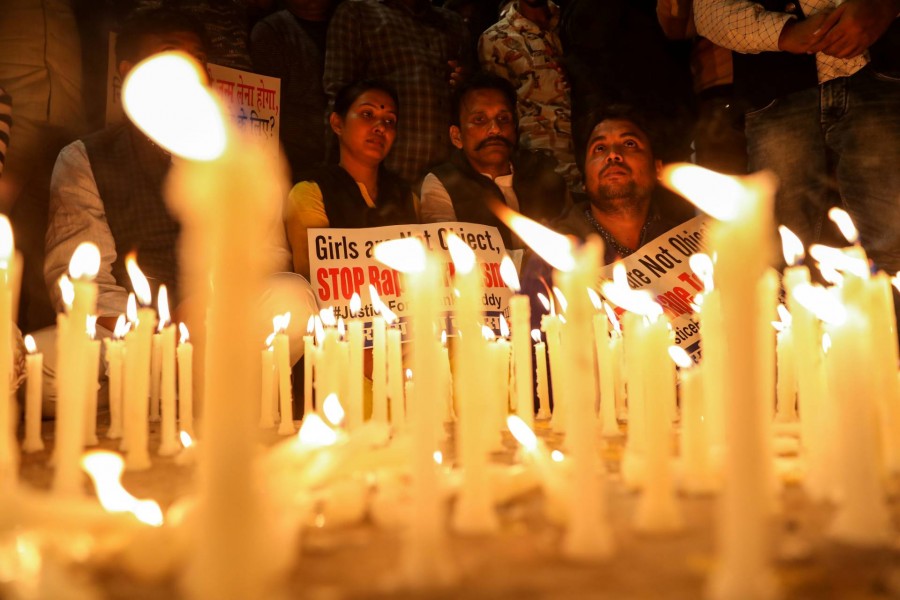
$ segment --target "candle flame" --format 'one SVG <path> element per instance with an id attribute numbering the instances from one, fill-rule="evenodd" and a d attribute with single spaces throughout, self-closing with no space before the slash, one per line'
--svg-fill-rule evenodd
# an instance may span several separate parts
<path id="1" fill-rule="evenodd" d="M 678 346 L 673 345 L 668 348 L 669 355 L 676 365 L 682 368 L 688 368 L 693 365 L 693 361 L 684 349 Z"/>
<path id="2" fill-rule="evenodd" d="M 662 308 L 647 291 L 636 291 L 629 289 L 624 289 L 620 286 L 614 283 L 604 282 L 602 285 L 602 292 L 611 302 L 624 309 L 644 316 L 651 320 L 655 320 L 664 313 Z"/>
<path id="3" fill-rule="evenodd" d="M 780 333 L 786 329 L 784 324 L 782 322 L 778 321 L 772 321 L 771 323 L 774 329 L 779 333 Z"/>
<path id="4" fill-rule="evenodd" d="M 552 291 L 560 307 L 560 312 L 566 312 L 567 308 L 567 300 L 558 287 L 553 286 Z"/>
<path id="5" fill-rule="evenodd" d="M 358 293 L 354 292 L 349 302 L 349 306 L 351 313 L 357 313 L 361 310 L 362 304 L 361 299 Z"/>
<path id="6" fill-rule="evenodd" d="M 380 313 L 385 320 L 386 324 L 390 326 L 399 320 L 399 317 L 390 309 L 384 304 L 382 304 Z"/>
<path id="7" fill-rule="evenodd" d="M 315 330 L 315 317 L 314 315 L 310 315 L 307 322 L 307 327 L 306 329 L 307 335 L 312 335 Z"/>
<path id="8" fill-rule="evenodd" d="M 183 344 L 188 342 L 190 338 L 188 329 L 186 325 L 182 322 L 183 323 L 179 323 L 180 341 Z"/>
<path id="9" fill-rule="evenodd" d="M 406 381 L 411 381 L 412 379 L 413 371 L 409 368 L 408 367 L 405 371 L 405 377 Z"/>
<path id="10" fill-rule="evenodd" d="M 12 227 L 8 217 L 4 215 L 0 215 L 0 265 L 7 267 L 14 253 L 14 237 Z"/>
<path id="11" fill-rule="evenodd" d="M 621 328 L 619 320 L 612 306 L 608 303 L 604 302 L 603 306 L 608 317 L 613 327 L 615 332 L 621 332 Z"/>
<path id="12" fill-rule="evenodd" d="M 322 410 L 329 422 L 335 426 L 339 426 L 345 416 L 345 412 L 336 394 L 332 393 L 325 398 L 322 406 Z"/>
<path id="13" fill-rule="evenodd" d="M 69 274 L 72 279 L 84 279 L 93 280 L 99 271 L 101 260 L 100 252 L 97 246 L 90 242 L 83 242 L 76 247 L 69 264 Z"/>
<path id="14" fill-rule="evenodd" d="M 541 333 L 539 329 L 532 329 L 531 334 L 532 339 L 535 343 L 539 343 L 541 340 Z"/>
<path id="15" fill-rule="evenodd" d="M 521 418 L 516 415 L 509 415 L 507 418 L 507 425 L 514 438 L 528 451 L 533 451 L 537 448 L 538 442 L 537 437 L 531 429 Z"/>
<path id="16" fill-rule="evenodd" d="M 438 465 L 442 465 L 443 463 L 443 456 L 441 451 L 435 451 L 433 454 L 433 458 L 434 462 Z"/>
<path id="17" fill-rule="evenodd" d="M 441 335 L 441 342 L 442 346 L 446 346 L 447 342 L 447 333 L 446 329 L 443 329 Z"/>
<path id="18" fill-rule="evenodd" d="M 782 247 L 783 253 L 786 263 L 790 266 L 796 265 L 800 259 L 804 258 L 804 249 L 800 238 L 784 225 L 779 225 L 778 230 L 782 240 Z"/>
<path id="19" fill-rule="evenodd" d="M 126 305 L 126 314 L 129 321 L 133 323 L 138 323 L 138 315 L 137 310 L 136 299 L 134 293 L 129 293 L 128 299 Z"/>
<path id="20" fill-rule="evenodd" d="M 381 300 L 377 290 L 374 285 L 370 284 L 369 287 L 370 296 L 372 303 L 373 309 L 380 314 L 383 306 L 383 302 Z"/>
<path id="21" fill-rule="evenodd" d="M 518 235 L 522 241 L 538 254 L 543 260 L 557 270 L 567 272 L 572 270 L 575 265 L 573 253 L 574 247 L 570 239 L 502 205 L 498 207 L 498 215 L 510 229 Z"/>
<path id="22" fill-rule="evenodd" d="M 158 144 L 172 153 L 187 159 L 210 161 L 222 155 L 227 145 L 225 121 L 219 104 L 206 85 L 207 76 L 198 63 L 182 52 L 166 52 L 157 54 L 134 67 L 125 78 L 122 89 L 122 103 L 126 113 L 137 126 Z M 178 94 L 171 94 L 171 89 L 178 89 Z"/>
<path id="23" fill-rule="evenodd" d="M 158 293 L 158 306 L 159 318 L 158 331 L 162 332 L 171 321 L 171 315 L 169 309 L 168 294 L 166 285 L 161 283 Z"/>
<path id="24" fill-rule="evenodd" d="M 98 317 L 95 315 L 88 315 L 86 318 L 86 332 L 90 339 L 95 339 L 96 335 L 96 326 Z"/>
<path id="25" fill-rule="evenodd" d="M 831 269 L 851 273 L 861 278 L 868 278 L 870 274 L 870 270 L 867 263 L 864 259 L 849 255 L 842 250 L 818 244 L 813 244 L 809 249 L 810 256 L 827 269 Z"/>
<path id="26" fill-rule="evenodd" d="M 832 346 L 832 342 L 829 333 L 825 332 L 822 336 L 821 347 L 822 345 L 823 352 L 827 354 Z"/>
<path id="27" fill-rule="evenodd" d="M 597 311 L 602 310 L 602 301 L 600 297 L 597 292 L 590 288 L 587 288 L 587 292 L 592 304 Z"/>
<path id="28" fill-rule="evenodd" d="M 900 271 L 898 271 L 895 276 L 891 280 L 892 285 L 896 288 L 899 293 L 900 291 Z"/>
<path id="29" fill-rule="evenodd" d="M 714 278 L 713 280 L 714 267 L 712 259 L 707 254 L 701 253 L 693 254 L 689 259 L 689 265 L 694 273 L 698 276 L 703 284 L 705 291 L 710 291 L 714 289 Z"/>
<path id="30" fill-rule="evenodd" d="M 70 309 L 74 300 L 74 287 L 67 274 L 63 274 L 60 278 L 58 283 L 63 301 L 67 309 Z"/>
<path id="31" fill-rule="evenodd" d="M 321 318 L 317 316 L 314 321 L 315 339 L 317 345 L 321 346 L 324 342 L 325 332 Z"/>
<path id="32" fill-rule="evenodd" d="M 809 310 L 820 320 L 829 324 L 838 325 L 846 320 L 846 309 L 842 303 L 820 286 L 803 283 L 796 286 L 793 291 L 795 299 L 803 306 Z"/>
<path id="33" fill-rule="evenodd" d="M 265 347 L 269 350 L 273 350 L 272 346 L 276 335 L 278 335 L 274 332 L 272 332 L 266 337 L 265 342 Z"/>
<path id="34" fill-rule="evenodd" d="M 547 296 L 540 292 L 538 292 L 537 296 L 539 301 L 540 301 L 546 311 L 551 311 L 551 305 Z"/>
<path id="35" fill-rule="evenodd" d="M 447 242 L 449 253 L 457 271 L 464 274 L 470 273 L 474 269 L 476 262 L 476 257 L 474 251 L 454 233 L 450 233 L 447 237 Z"/>
<path id="36" fill-rule="evenodd" d="M 564 461 L 565 457 L 563 453 L 561 451 L 557 450 L 553 450 L 551 453 L 551 460 L 558 463 Z"/>
<path id="37" fill-rule="evenodd" d="M 114 328 L 113 333 L 114 339 L 118 340 L 123 338 L 125 334 L 128 330 L 127 323 L 124 315 L 120 314 L 117 319 Z"/>
<path id="38" fill-rule="evenodd" d="M 157 528 L 163 524 L 163 516 L 158 504 L 151 500 L 139 500 L 127 492 L 121 485 L 121 476 L 124 469 L 124 460 L 117 454 L 106 451 L 90 451 L 83 456 L 81 460 L 82 467 L 88 474 L 93 481 L 98 499 L 103 507 L 110 512 L 131 512 L 139 521 Z"/>
<path id="39" fill-rule="evenodd" d="M 695 165 L 678 164 L 664 167 L 661 180 L 666 186 L 680 194 L 705 213 L 720 221 L 732 221 L 738 217 L 742 205 L 746 200 L 746 189 L 737 178 L 725 175 Z"/>
<path id="40" fill-rule="evenodd" d="M 132 284 L 135 293 L 142 306 L 149 306 L 152 302 L 152 296 L 148 280 L 138 266 L 136 260 L 135 254 L 131 253 L 126 258 L 126 268 Z"/>
<path id="41" fill-rule="evenodd" d="M 421 272 L 425 269 L 426 255 L 424 245 L 416 238 L 409 237 L 400 239 L 385 241 L 375 246 L 374 253 L 375 259 L 396 270 L 405 273 Z"/>
<path id="42" fill-rule="evenodd" d="M 336 324 L 336 320 L 333 309 L 327 308 L 322 308 L 319 313 L 319 317 L 322 323 L 326 327 L 334 327 Z"/>
<path id="43" fill-rule="evenodd" d="M 791 326 L 792 322 L 792 316 L 787 308 L 784 304 L 779 303 L 776 309 L 782 324 L 787 327 Z"/>
<path id="44" fill-rule="evenodd" d="M 346 332 L 346 328 L 345 323 L 343 317 L 338 318 L 337 326 L 338 334 L 342 340 L 345 336 Z"/>
<path id="45" fill-rule="evenodd" d="M 521 287 L 517 271 L 513 262 L 509 255 L 504 255 L 500 264 L 500 274 L 503 281 L 509 288 L 516 292 L 520 291 Z"/>
<path id="46" fill-rule="evenodd" d="M 297 434 L 298 440 L 302 445 L 316 448 L 328 446 L 335 444 L 338 438 L 337 432 L 328 425 L 316 414 L 312 413 L 303 419 L 300 429 Z"/>
<path id="47" fill-rule="evenodd" d="M 180 440 L 184 448 L 190 448 L 194 443 L 192 438 L 187 431 L 181 430 L 179 433 Z"/>
<path id="48" fill-rule="evenodd" d="M 485 325 L 482 325 L 482 334 L 485 340 L 491 341 L 496 339 L 496 336 L 493 330 L 489 327 Z"/>
<path id="49" fill-rule="evenodd" d="M 825 264 L 819 264 L 819 270 L 822 277 L 829 284 L 840 287 L 843 285 L 844 278 L 842 274 L 835 269 L 831 265 Z"/>
<path id="50" fill-rule="evenodd" d="M 500 318 L 500 332 L 502 337 L 507 338 L 510 336 L 510 328 L 505 318 L 501 313 Z"/>
<path id="51" fill-rule="evenodd" d="M 37 351 L 37 347 L 34 338 L 30 334 L 26 334 L 24 338 L 24 344 L 28 353 L 29 354 L 33 354 Z"/>
<path id="52" fill-rule="evenodd" d="M 846 239 L 852 244 L 856 244 L 859 239 L 859 233 L 850 216 L 846 211 L 838 207 L 832 207 L 828 213 L 828 218 L 836 224 Z"/>

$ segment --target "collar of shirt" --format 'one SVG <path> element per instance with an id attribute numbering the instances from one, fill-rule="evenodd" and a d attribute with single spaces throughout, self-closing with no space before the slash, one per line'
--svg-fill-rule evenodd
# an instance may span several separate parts
<path id="1" fill-rule="evenodd" d="M 487 173 L 480 172 L 480 174 L 494 182 L 494 183 L 500 187 L 512 187 L 513 184 L 514 168 L 511 162 L 510 165 L 510 173 L 506 175 L 502 175 L 494 177 Z"/>

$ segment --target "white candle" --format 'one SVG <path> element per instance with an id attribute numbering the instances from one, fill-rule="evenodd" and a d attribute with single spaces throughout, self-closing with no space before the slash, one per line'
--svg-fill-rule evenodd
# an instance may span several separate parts
<path id="1" fill-rule="evenodd" d="M 151 341 L 151 351 L 150 374 L 149 387 L 150 391 L 149 410 L 149 420 L 152 422 L 159 422 L 161 413 L 160 406 L 161 378 L 161 337 L 159 332 L 153 334 Z"/>
<path id="2" fill-rule="evenodd" d="M 532 337 L 535 341 L 534 347 L 535 353 L 536 374 L 537 384 L 537 391 L 539 403 L 539 408 L 536 419 L 546 419 L 550 418 L 549 395 L 547 369 L 546 344 L 540 340 L 540 330 L 532 330 Z"/>
<path id="3" fill-rule="evenodd" d="M 159 342 L 160 350 L 160 389 L 161 411 L 161 441 L 158 453 L 162 456 L 170 456 L 181 452 L 181 445 L 178 437 L 176 395 L 176 348 L 175 325 L 171 322 L 167 289 L 165 285 L 161 285 L 159 290 L 158 303 L 160 318 Z"/>
<path id="4" fill-rule="evenodd" d="M 348 360 L 349 365 L 347 371 L 344 375 L 348 383 L 347 406 L 347 428 L 352 430 L 362 425 L 364 421 L 363 380 L 364 376 L 363 327 L 363 321 L 355 320 L 347 323 L 349 353 Z M 358 299 L 359 295 L 353 295 Z M 360 311 L 357 307 L 356 312 Z"/>
<path id="5" fill-rule="evenodd" d="M 456 399 L 458 404 L 457 439 L 457 457 L 463 468 L 463 477 L 453 516 L 453 527 L 461 533 L 480 534 L 495 531 L 499 526 L 490 494 L 487 449 L 485 445 L 485 428 L 488 422 L 481 411 L 484 389 L 484 371 L 488 355 L 481 329 L 483 322 L 481 272 L 476 266 L 474 251 L 452 233 L 448 238 L 448 244 L 455 267 L 454 284 L 459 293 L 456 303 L 455 320 L 460 336 L 454 349 Z"/>
<path id="6" fill-rule="evenodd" d="M 796 398 L 797 389 L 796 370 L 796 359 L 794 350 L 793 333 L 790 324 L 783 324 L 783 329 L 777 333 L 776 340 L 777 368 L 777 385 L 776 390 L 777 400 L 775 421 L 780 422 L 793 422 L 797 421 Z"/>
<path id="7" fill-rule="evenodd" d="M 597 363 L 597 372 L 599 379 L 600 418 L 603 435 L 607 437 L 616 437 L 621 435 L 618 426 L 615 399 L 615 366 L 613 362 L 611 343 L 608 328 L 608 319 L 606 313 L 603 311 L 593 316 L 593 325 L 595 340 Z"/>
<path id="8" fill-rule="evenodd" d="M 514 363 L 516 413 L 526 425 L 533 428 L 534 414 L 534 397 L 532 379 L 533 372 L 530 333 L 530 324 L 531 314 L 529 297 L 522 295 L 515 295 L 510 301 Z"/>
<path id="9" fill-rule="evenodd" d="M 191 438 L 195 437 L 193 423 L 193 346 L 189 339 L 189 332 L 184 323 L 179 323 L 180 341 L 177 349 L 178 379 L 179 430 L 187 433 Z"/>
<path id="10" fill-rule="evenodd" d="M 396 425 L 400 425 L 404 422 L 403 387 L 404 383 L 401 348 L 401 333 L 399 329 L 393 327 L 387 330 L 387 394 L 390 404 L 390 421 Z"/>
<path id="11" fill-rule="evenodd" d="M 103 339 L 106 347 L 106 359 L 108 367 L 108 380 L 110 419 L 110 425 L 105 436 L 109 439 L 118 439 L 122 437 L 123 421 L 122 413 L 123 373 L 124 343 L 122 339 L 127 331 L 125 316 L 119 314 L 114 331 L 114 337 Z"/>
<path id="12" fill-rule="evenodd" d="M 563 540 L 563 554 L 569 558 L 588 561 L 606 560 L 612 553 L 614 544 L 611 527 L 609 526 L 605 499 L 606 490 L 600 479 L 604 469 L 598 453 L 594 409 L 595 392 L 593 348 L 591 336 L 582 335 L 592 327 L 591 307 L 586 290 L 596 284 L 602 250 L 600 241 L 594 236 L 579 250 L 572 272 L 554 274 L 568 301 L 566 313 L 566 331 L 563 339 L 566 360 L 561 371 L 566 380 L 563 399 L 569 419 L 567 426 L 567 444 L 572 462 L 572 489 L 578 491 L 569 495 L 569 525 Z"/>
<path id="13" fill-rule="evenodd" d="M 32 335 L 25 335 L 25 344 L 28 351 L 26 358 L 26 390 L 25 435 L 22 447 L 23 452 L 33 452 L 43 450 L 44 446 L 41 436 L 41 417 L 43 354 L 36 352 L 36 347 Z"/>
<path id="14" fill-rule="evenodd" d="M 373 340 L 372 353 L 373 357 L 372 376 L 372 393 L 373 397 L 372 420 L 382 423 L 388 423 L 387 382 L 386 335 L 384 318 L 379 315 L 373 318 Z"/>
<path id="15" fill-rule="evenodd" d="M 99 444 L 96 432 L 97 420 L 98 392 L 98 382 L 96 377 L 91 377 L 90 374 L 97 374 L 99 370 L 101 341 L 94 339 L 96 328 L 96 317 L 90 316 L 88 320 L 88 338 L 85 344 L 87 377 L 85 379 L 85 445 L 91 446 Z"/>
<path id="16" fill-rule="evenodd" d="M 446 329 L 442 333 L 441 359 L 440 366 L 442 379 L 441 386 L 444 391 L 443 414 L 443 421 L 449 423 L 455 420 L 455 414 L 452 375 L 449 353 L 447 346 L 447 340 Z"/>
<path id="17" fill-rule="evenodd" d="M 696 366 L 680 369 L 681 431 L 681 461 L 682 469 L 681 488 L 690 494 L 706 494 L 715 490 L 715 484 L 710 457 L 710 444 L 702 386 L 703 382 L 702 376 L 703 368 Z"/>
<path id="18" fill-rule="evenodd" d="M 545 335 L 549 368 L 552 403 L 551 425 L 554 431 L 565 432 L 565 424 L 562 418 L 563 389 L 562 363 L 564 362 L 560 345 L 560 325 L 559 317 L 555 314 L 542 315 L 541 328 Z"/>
<path id="19" fill-rule="evenodd" d="M 311 315 L 308 322 L 307 329 L 307 335 L 303 335 L 304 349 L 304 409 L 303 414 L 304 418 L 313 412 L 314 369 L 315 363 L 316 351 L 314 338 L 312 334 L 314 328 L 315 316 Z"/>
<path id="20" fill-rule="evenodd" d="M 151 463 L 149 451 L 149 422 L 148 415 L 149 393 L 150 359 L 153 330 L 156 326 L 156 313 L 149 305 L 149 286 L 146 287 L 148 306 L 138 309 L 138 323 L 134 331 L 128 334 L 133 337 L 132 344 L 126 351 L 126 361 L 129 354 L 134 354 L 131 372 L 125 373 L 128 380 L 125 390 L 130 390 L 129 396 L 126 400 L 133 415 L 133 426 L 128 441 L 128 450 L 126 456 L 126 470 L 131 471 L 150 469 Z"/>
<path id="21" fill-rule="evenodd" d="M 15 317 L 12 313 L 13 283 L 12 271 L 14 252 L 13 232 L 7 216 L 0 216 L 0 485 L 11 486 L 18 480 L 18 453 L 15 429 L 16 425 L 12 422 L 13 408 L 13 399 L 9 389 L 9 382 L 12 377 L 13 354 L 12 347 L 12 327 Z"/>
<path id="22" fill-rule="evenodd" d="M 628 434 L 622 460 L 621 468 L 624 481 L 629 487 L 636 488 L 643 484 L 643 465 L 646 436 L 645 428 L 646 386 L 645 364 L 646 326 L 644 316 L 633 312 L 627 312 L 623 315 L 624 363 L 625 379 L 627 383 L 627 410 Z"/>
<path id="23" fill-rule="evenodd" d="M 87 316 L 94 312 L 97 292 L 93 279 L 99 269 L 100 255 L 97 247 L 89 243 L 83 243 L 75 250 L 69 269 L 74 290 L 74 297 L 66 324 L 59 333 L 58 362 L 57 372 L 58 398 L 56 422 L 56 443 L 55 450 L 56 470 L 54 480 L 54 490 L 59 494 L 72 495 L 81 493 L 83 477 L 80 466 L 80 458 L 84 447 L 85 417 L 84 393 L 87 383 L 86 326 Z"/>
<path id="24" fill-rule="evenodd" d="M 260 404 L 259 426 L 262 428 L 272 428 L 275 424 L 272 403 L 274 391 L 275 365 L 273 348 L 271 346 L 261 351 L 261 368 L 262 372 L 261 379 Z"/>
<path id="25" fill-rule="evenodd" d="M 897 374 L 898 354 L 896 320 L 893 304 L 891 285 L 886 274 L 880 271 L 867 282 L 867 295 L 870 306 L 871 326 L 873 337 L 872 347 L 876 370 L 878 407 L 881 426 L 881 439 L 883 447 L 883 460 L 887 475 L 900 471 L 900 389 L 897 385 Z"/>
<path id="26" fill-rule="evenodd" d="M 278 376 L 278 381 L 280 416 L 278 435 L 291 435 L 295 433 L 295 429 L 293 419 L 290 371 L 289 342 L 288 336 L 283 329 L 276 334 L 274 342 L 275 363 Z"/>

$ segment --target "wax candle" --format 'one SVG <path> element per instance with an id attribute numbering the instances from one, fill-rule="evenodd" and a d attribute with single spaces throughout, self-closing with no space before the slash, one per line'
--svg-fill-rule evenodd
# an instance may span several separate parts
<path id="1" fill-rule="evenodd" d="M 900 389 L 897 385 L 897 376 L 898 352 L 895 317 L 891 287 L 888 277 L 884 272 L 878 272 L 867 283 L 867 294 L 870 307 L 871 327 L 873 337 L 872 350 L 874 355 L 879 417 L 884 466 L 887 474 L 900 472 Z"/>
<path id="2" fill-rule="evenodd" d="M 603 435 L 607 437 L 616 437 L 621 435 L 618 425 L 617 419 L 615 398 L 616 394 L 616 382 L 614 358 L 612 352 L 612 343 L 609 336 L 609 321 L 605 311 L 593 316 L 593 327 L 595 340 L 597 364 L 597 373 L 599 377 L 600 418 Z"/>
<path id="3" fill-rule="evenodd" d="M 304 417 L 313 413 L 314 375 L 314 370 L 316 354 L 315 341 L 313 335 L 315 320 L 315 316 L 311 315 L 308 320 L 307 327 L 307 334 L 303 336 L 304 348 L 304 409 L 303 413 Z"/>
<path id="4" fill-rule="evenodd" d="M 178 438 L 176 394 L 176 349 L 175 326 L 171 321 L 167 289 L 165 285 L 161 285 L 158 296 L 158 304 L 160 320 L 158 332 L 160 352 L 160 390 L 161 412 L 161 441 L 158 453 L 162 456 L 170 456 L 181 452 L 181 445 Z"/>
<path id="5" fill-rule="evenodd" d="M 99 270 L 100 254 L 96 246 L 89 243 L 83 243 L 76 248 L 69 266 L 69 274 L 72 280 L 74 296 L 65 326 L 59 333 L 58 357 L 67 357 L 57 363 L 58 399 L 56 421 L 56 432 L 54 490 L 57 494 L 72 495 L 81 494 L 83 475 L 80 468 L 80 460 L 84 445 L 85 421 L 85 395 L 87 371 L 86 332 L 87 316 L 94 312 L 97 292 L 93 279 Z M 96 373 L 92 373 L 90 377 L 96 377 Z"/>
<path id="6" fill-rule="evenodd" d="M 790 321 L 790 315 L 783 305 L 779 305 L 778 309 L 781 314 L 780 329 L 777 333 L 776 338 L 777 371 L 776 400 L 776 412 L 775 421 L 783 423 L 797 421 L 796 398 L 797 389 L 796 368 L 796 359 L 794 350 L 793 333 Z"/>
<path id="7" fill-rule="evenodd" d="M 269 428 L 274 427 L 275 423 L 272 405 L 272 400 L 274 392 L 275 364 L 273 347 L 270 345 L 261 351 L 261 367 L 262 373 L 261 380 L 260 407 L 259 426 L 262 428 Z M 274 335 L 271 340 L 274 341 Z"/>
<path id="8" fill-rule="evenodd" d="M 90 315 L 87 321 L 87 332 L 88 338 L 85 343 L 87 377 L 85 377 L 85 387 L 84 391 L 85 397 L 85 445 L 93 446 L 99 443 L 96 432 L 98 396 L 98 382 L 96 378 L 89 375 L 99 373 L 100 351 L 100 341 L 95 339 L 96 331 L 96 316 Z"/>
<path id="9" fill-rule="evenodd" d="M 104 339 L 106 347 L 106 359 L 108 367 L 108 382 L 110 417 L 110 425 L 106 434 L 107 439 L 118 439 L 122 438 L 123 422 L 122 412 L 123 408 L 123 373 L 124 343 L 122 339 L 127 332 L 126 320 L 124 315 L 119 315 L 116 322 L 113 337 Z"/>
<path id="10" fill-rule="evenodd" d="M 126 314 L 128 321 L 128 330 L 123 337 L 123 356 L 124 360 L 122 393 L 123 399 L 122 424 L 123 422 L 122 434 L 119 445 L 119 450 L 127 453 L 130 440 L 134 435 L 135 422 L 138 417 L 133 407 L 134 386 L 136 381 L 138 352 L 134 347 L 136 338 L 133 332 L 137 325 L 138 318 L 137 301 L 134 293 L 129 293 L 126 305 Z"/>
<path id="11" fill-rule="evenodd" d="M 536 329 L 532 331 L 532 338 L 535 342 L 534 346 L 537 387 L 537 391 L 539 402 L 539 408 L 536 419 L 546 419 L 550 418 L 549 395 L 547 371 L 546 345 L 541 339 L 539 330 Z"/>
<path id="12" fill-rule="evenodd" d="M 746 179 L 746 183 L 693 166 L 668 167 L 662 179 L 716 219 L 709 231 L 709 246 L 717 255 L 714 277 L 721 304 L 723 349 L 722 379 L 727 383 L 720 401 L 724 406 L 724 429 L 727 446 L 723 493 L 719 506 L 717 566 L 709 585 L 709 594 L 712 599 L 769 598 L 777 596 L 777 584 L 772 569 L 768 544 L 769 480 L 766 465 L 772 458 L 765 454 L 762 430 L 765 426 L 758 401 L 765 393 L 759 376 L 764 360 L 759 318 L 765 311 L 760 305 L 759 283 L 768 264 L 774 182 L 770 174 L 758 174 Z M 703 327 L 704 343 L 709 330 Z"/>
<path id="13" fill-rule="evenodd" d="M 454 400 L 453 393 L 453 384 L 449 353 L 447 346 L 447 331 L 443 330 L 441 336 L 441 358 L 440 365 L 442 380 L 441 386 L 444 391 L 443 414 L 443 422 L 453 422 L 455 418 Z"/>
<path id="14" fill-rule="evenodd" d="M 373 339 L 372 350 L 373 358 L 372 375 L 372 420 L 382 423 L 388 423 L 387 386 L 386 337 L 384 317 L 377 315 L 373 317 L 372 332 Z M 373 297 L 373 304 L 376 304 L 377 293 Z M 370 294 L 375 290 L 370 285 Z"/>
<path id="15" fill-rule="evenodd" d="M 611 555 L 614 543 L 606 512 L 605 487 L 597 475 L 603 473 L 603 465 L 599 458 L 596 435 L 594 404 L 595 392 L 593 349 L 591 337 L 582 334 L 592 327 L 592 313 L 586 290 L 597 283 L 598 275 L 597 271 L 603 246 L 596 237 L 592 237 L 580 248 L 572 272 L 555 272 L 553 280 L 558 281 L 568 302 L 566 313 L 565 362 L 561 371 L 567 382 L 563 399 L 569 419 L 567 426 L 567 441 L 572 462 L 572 487 L 577 493 L 570 494 L 569 521 L 562 547 L 564 555 L 573 559 L 591 561 L 605 560 Z"/>
<path id="16" fill-rule="evenodd" d="M 13 405 L 8 383 L 12 377 L 13 356 L 12 351 L 12 324 L 15 318 L 12 313 L 13 283 L 12 271 L 14 252 L 13 232 L 7 216 L 0 216 L 0 385 L 0 438 L 0 484 L 12 486 L 18 480 L 18 452 L 15 434 L 15 425 L 12 421 Z"/>
<path id="17" fill-rule="evenodd" d="M 193 415 L 193 346 L 189 339 L 189 331 L 184 323 L 179 323 L 180 342 L 177 349 L 178 377 L 179 430 L 187 433 L 190 437 L 194 438 Z"/>
<path id="18" fill-rule="evenodd" d="M 715 490 L 715 481 L 711 463 L 710 446 L 707 424 L 705 404 L 702 387 L 703 383 L 702 375 L 704 368 L 697 366 L 685 366 L 679 372 L 680 381 L 679 392 L 681 403 L 681 435 L 680 442 L 682 474 L 680 487 L 689 494 L 706 494 Z"/>
<path id="19" fill-rule="evenodd" d="M 25 435 L 22 446 L 23 452 L 33 452 L 43 450 L 44 444 L 41 435 L 41 417 L 43 354 L 38 352 L 32 335 L 26 335 L 24 341 L 28 353 L 26 357 L 26 378 Z"/>
<path id="20" fill-rule="evenodd" d="M 150 394 L 149 403 L 149 420 L 152 422 L 159 422 L 161 413 L 160 403 L 161 383 L 161 342 L 160 329 L 152 335 L 151 342 L 150 376 L 149 383 Z"/>
<path id="21" fill-rule="evenodd" d="M 274 343 L 275 361 L 278 381 L 280 416 L 278 435 L 291 435 L 295 433 L 292 406 L 290 361 L 289 350 L 289 340 L 286 331 L 290 318 L 290 313 L 277 317 L 275 322 L 276 332 Z"/>
<path id="22" fill-rule="evenodd" d="M 348 359 L 348 366 L 345 376 L 348 385 L 347 404 L 347 428 L 352 430 L 362 425 L 365 419 L 364 412 L 363 389 L 364 369 L 363 362 L 364 356 L 363 347 L 363 323 L 357 316 L 356 320 L 348 321 L 347 326 L 349 352 Z M 357 314 L 361 309 L 361 300 L 358 294 L 354 293 L 350 303 L 352 313 Z"/>
<path id="23" fill-rule="evenodd" d="M 560 346 L 560 319 L 555 313 L 542 316 L 541 323 L 541 328 L 545 335 L 549 368 L 552 403 L 551 426 L 554 431 L 565 432 L 565 425 L 561 413 L 557 416 L 558 411 L 563 411 L 562 404 L 564 402 L 562 389 L 563 385 L 562 364 L 564 360 Z"/>
<path id="24" fill-rule="evenodd" d="M 132 414 L 132 428 L 128 435 L 128 448 L 126 456 L 126 470 L 133 471 L 148 469 L 151 465 L 149 450 L 149 433 L 148 410 L 152 336 L 156 326 L 156 313 L 150 306 L 152 299 L 149 283 L 138 266 L 135 258 L 132 254 L 126 260 L 126 266 L 135 291 L 135 295 L 141 306 L 137 311 L 137 323 L 135 329 L 126 336 L 126 360 L 130 369 L 126 367 L 126 403 Z"/>
<path id="25" fill-rule="evenodd" d="M 627 388 L 627 410 L 628 432 L 621 465 L 623 479 L 628 486 L 634 488 L 643 484 L 643 462 L 646 437 L 645 428 L 646 387 L 645 374 L 645 364 L 646 324 L 643 315 L 628 311 L 623 317 L 624 361 L 624 372 Z"/>
<path id="26" fill-rule="evenodd" d="M 532 427 L 534 419 L 534 395 L 532 381 L 533 369 L 530 336 L 530 324 L 531 314 L 529 297 L 522 295 L 515 295 L 510 301 L 514 363 L 516 413 L 527 426 Z"/>
<path id="27" fill-rule="evenodd" d="M 387 394 L 390 404 L 390 421 L 396 425 L 402 424 L 404 417 L 403 396 L 403 372 L 401 348 L 401 331 L 395 327 L 391 327 L 387 332 L 386 342 L 387 350 Z"/>
<path id="28" fill-rule="evenodd" d="M 487 362 L 487 351 L 481 328 L 483 322 L 481 273 L 476 267 L 476 257 L 470 248 L 454 234 L 449 234 L 448 245 L 455 268 L 454 284 L 459 293 L 455 307 L 455 318 L 459 335 L 454 351 L 456 396 L 458 413 L 457 430 L 457 457 L 463 468 L 463 477 L 453 516 L 453 526 L 458 532 L 476 534 L 494 532 L 499 526 L 490 495 L 485 440 L 485 429 L 487 422 L 480 410 L 484 385 L 484 369 Z"/>

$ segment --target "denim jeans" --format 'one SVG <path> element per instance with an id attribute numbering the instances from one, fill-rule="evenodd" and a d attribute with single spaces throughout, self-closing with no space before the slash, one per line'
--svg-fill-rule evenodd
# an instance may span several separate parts
<path id="1" fill-rule="evenodd" d="M 777 99 L 765 107 L 746 115 L 746 131 L 750 171 L 769 169 L 777 175 L 780 182 L 776 198 L 776 220 L 789 228 L 807 244 L 819 242 L 827 211 L 836 199 L 850 214 L 860 233 L 860 241 L 877 267 L 893 275 L 900 269 L 900 80 L 877 73 L 869 66 L 851 76 L 832 80 L 818 86 Z"/>

